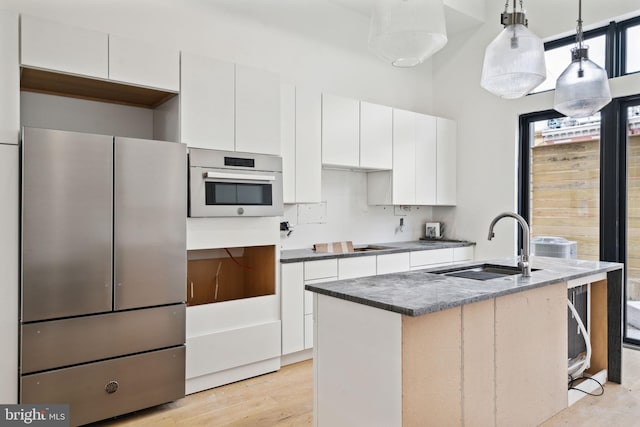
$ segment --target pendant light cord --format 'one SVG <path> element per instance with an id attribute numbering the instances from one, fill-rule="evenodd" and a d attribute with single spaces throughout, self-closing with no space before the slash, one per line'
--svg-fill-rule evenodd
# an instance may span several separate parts
<path id="1" fill-rule="evenodd" d="M 579 0 L 579 10 L 577 24 L 577 31 L 576 40 L 579 49 L 583 49 L 583 30 L 582 26 L 583 24 L 582 17 L 582 13 L 581 0 Z"/>
<path id="2" fill-rule="evenodd" d="M 506 0 L 505 3 L 504 9 L 504 13 L 508 13 L 509 0 Z M 519 0 L 520 6 L 521 11 L 524 12 L 523 5 L 523 0 Z M 516 1 L 518 0 L 513 0 L 513 12 L 516 12 Z"/>

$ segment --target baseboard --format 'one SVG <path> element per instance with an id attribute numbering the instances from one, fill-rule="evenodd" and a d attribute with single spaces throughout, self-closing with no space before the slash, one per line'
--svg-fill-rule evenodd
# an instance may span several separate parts
<path id="1" fill-rule="evenodd" d="M 280 369 L 281 364 L 280 357 L 274 358 L 242 366 L 193 378 L 187 379 L 185 390 L 186 394 L 190 394 L 227 384 L 257 376 L 276 371 Z"/>
<path id="2" fill-rule="evenodd" d="M 588 395 L 583 392 L 599 394 L 600 390 L 600 386 L 594 381 L 586 380 L 575 386 L 575 388 L 580 390 L 568 390 L 568 406 L 571 406 L 578 401 Z M 604 386 L 607 380 L 607 370 L 603 369 L 590 377 L 596 380 Z"/>
<path id="3" fill-rule="evenodd" d="M 282 366 L 284 366 L 292 364 L 311 359 L 313 358 L 313 348 L 308 349 L 304 350 L 298 352 L 287 354 L 281 356 L 281 362 Z"/>

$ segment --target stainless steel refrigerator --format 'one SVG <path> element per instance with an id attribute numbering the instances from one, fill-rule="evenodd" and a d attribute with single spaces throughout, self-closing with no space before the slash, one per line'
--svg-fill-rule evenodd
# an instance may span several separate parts
<path id="1" fill-rule="evenodd" d="M 185 346 L 186 220 L 186 150 L 184 144 L 32 128 L 24 128 L 22 144 L 22 213 L 20 397 L 22 403 L 70 404 L 71 425 L 80 425 L 184 397 Z"/>

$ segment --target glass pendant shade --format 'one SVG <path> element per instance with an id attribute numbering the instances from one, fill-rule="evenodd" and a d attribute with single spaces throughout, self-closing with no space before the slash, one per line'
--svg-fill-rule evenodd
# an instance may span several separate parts
<path id="1" fill-rule="evenodd" d="M 573 59 L 570 65 L 566 68 L 557 80 L 556 84 L 554 106 L 555 110 L 569 117 L 575 118 L 586 117 L 590 116 L 594 114 L 611 101 L 607 72 L 589 59 L 583 58 Z"/>
<path id="2" fill-rule="evenodd" d="M 544 53 L 544 46 L 542 40 L 522 24 L 507 25 L 502 32 L 488 45 L 485 51 L 481 80 L 481 86 L 488 91 L 500 97 L 510 99 L 522 97 L 539 85 L 546 79 L 546 67 Z"/>
<path id="3" fill-rule="evenodd" d="M 447 43 L 446 27 L 444 12 L 444 5 L 442 0 L 376 0 L 371 19 L 369 37 L 369 48 L 385 61 L 397 67 L 411 67 L 419 64 L 439 50 Z"/>

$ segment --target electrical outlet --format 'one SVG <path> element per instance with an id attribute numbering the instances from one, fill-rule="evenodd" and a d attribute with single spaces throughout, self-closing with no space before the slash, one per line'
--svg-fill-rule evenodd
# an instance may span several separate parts
<path id="1" fill-rule="evenodd" d="M 400 205 L 396 205 L 395 207 L 394 205 L 394 215 L 397 216 L 406 216 L 410 211 L 411 213 L 411 206 Z"/>

